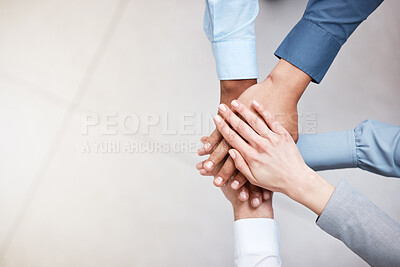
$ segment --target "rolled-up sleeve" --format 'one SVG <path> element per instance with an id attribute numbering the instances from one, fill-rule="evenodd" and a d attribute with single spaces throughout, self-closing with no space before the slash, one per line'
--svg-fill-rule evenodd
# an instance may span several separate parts
<path id="1" fill-rule="evenodd" d="M 400 126 L 384 123 L 374 120 L 366 120 L 357 125 L 356 129 L 340 132 L 334 132 L 309 135 L 300 135 L 297 145 L 301 153 L 306 164 L 316 171 L 333 169 L 350 168 L 358 168 L 381 175 L 391 177 L 400 177 Z"/>
<path id="2" fill-rule="evenodd" d="M 340 49 L 354 31 L 384 0 L 310 0 L 306 8 L 304 15 L 283 41 L 274 54 L 279 58 L 282 58 L 294 65 L 309 75 L 315 83 L 320 83 L 334 60 Z"/>
<path id="3" fill-rule="evenodd" d="M 212 45 L 213 54 L 216 62 L 217 72 L 219 80 L 226 80 L 249 79 L 258 78 L 258 71 L 256 53 L 255 21 L 258 14 L 259 8 L 258 0 L 206 0 L 206 6 L 204 20 L 204 30 Z"/>

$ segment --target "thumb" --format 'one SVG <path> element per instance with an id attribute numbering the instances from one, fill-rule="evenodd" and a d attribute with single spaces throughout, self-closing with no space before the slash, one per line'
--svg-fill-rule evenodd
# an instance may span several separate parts
<path id="1" fill-rule="evenodd" d="M 247 163 L 241 154 L 235 149 L 231 149 L 230 148 L 229 153 L 235 164 L 235 167 L 248 179 L 250 183 L 253 183 L 255 180 L 254 176 L 253 176 L 249 167 Z"/>

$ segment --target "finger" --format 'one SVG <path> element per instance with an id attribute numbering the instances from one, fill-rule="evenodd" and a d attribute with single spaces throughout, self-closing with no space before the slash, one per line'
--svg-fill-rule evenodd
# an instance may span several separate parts
<path id="1" fill-rule="evenodd" d="M 230 148 L 229 144 L 223 139 L 219 144 L 217 147 L 211 154 L 207 160 L 204 164 L 204 168 L 209 171 L 210 171 L 226 157 Z"/>
<path id="2" fill-rule="evenodd" d="M 203 168 L 202 166 L 199 170 L 201 175 L 204 176 L 214 176 L 214 178 L 219 171 L 223 165 L 224 163 L 224 161 L 223 161 L 218 164 L 210 171 L 204 169 L 204 164 L 205 161 L 201 162 L 202 165 L 203 163 Z M 199 162 L 196 166 L 197 169 L 197 165 L 201 165 L 200 164 Z"/>
<path id="3" fill-rule="evenodd" d="M 262 116 L 265 121 L 270 129 L 275 133 L 278 134 L 283 135 L 288 133 L 286 129 L 275 119 L 273 115 L 266 110 L 264 106 L 260 104 L 255 100 L 253 101 L 253 105 L 258 113 Z"/>
<path id="4" fill-rule="evenodd" d="M 262 190 L 263 195 L 263 199 L 266 200 L 270 200 L 272 198 L 273 194 L 273 192 L 269 190 L 265 189 Z"/>
<path id="5" fill-rule="evenodd" d="M 199 148 L 197 152 L 199 156 L 203 156 L 209 154 L 210 154 L 210 152 L 205 150 L 204 146 L 200 148 Z M 208 136 L 202 136 L 200 140 L 202 143 L 204 145 L 208 138 Z"/>
<path id="6" fill-rule="evenodd" d="M 247 163 L 243 157 L 237 150 L 233 149 L 232 149 L 228 151 L 233 160 L 235 164 L 235 166 L 250 182 L 255 180 Z"/>
<path id="7" fill-rule="evenodd" d="M 218 115 L 213 118 L 217 127 L 222 134 L 225 140 L 232 146 L 236 149 L 242 152 L 252 149 L 250 145 L 245 142 L 234 130 L 232 130 L 224 120 L 222 120 L 221 116 Z"/>
<path id="8" fill-rule="evenodd" d="M 218 129 L 215 129 L 212 133 L 207 139 L 204 144 L 204 147 L 206 151 L 212 151 L 213 148 L 217 147 L 217 145 L 221 142 L 222 138 L 222 136 Z"/>
<path id="9" fill-rule="evenodd" d="M 219 171 L 214 180 L 214 185 L 218 187 L 220 187 L 226 184 L 227 181 L 235 174 L 236 170 L 235 164 L 232 158 L 230 157 L 227 158 L 227 159 L 220 170 Z"/>
<path id="10" fill-rule="evenodd" d="M 204 167 L 203 166 L 204 161 L 200 162 L 196 164 L 196 169 L 200 170 Z"/>
<path id="11" fill-rule="evenodd" d="M 249 185 L 249 192 L 250 202 L 252 207 L 256 208 L 260 206 L 262 201 L 262 189 L 254 185 L 250 184 Z"/>
<path id="12" fill-rule="evenodd" d="M 246 184 L 247 180 L 245 176 L 240 172 L 237 172 L 237 173 L 232 181 L 231 185 L 232 189 L 237 190 L 238 190 L 243 186 Z"/>
<path id="13" fill-rule="evenodd" d="M 197 152 L 199 156 L 202 156 L 210 154 L 210 151 L 206 151 L 204 147 L 200 148 L 199 148 Z"/>
<path id="14" fill-rule="evenodd" d="M 245 185 L 239 190 L 238 191 L 238 196 L 239 200 L 243 201 L 247 201 L 249 197 L 249 193 L 248 184 L 250 183 L 246 183 L 246 185 Z"/>
<path id="15" fill-rule="evenodd" d="M 244 118 L 251 128 L 261 136 L 263 137 L 267 135 L 267 134 L 271 132 L 270 130 L 263 119 L 259 117 L 259 116 L 237 100 L 233 100 L 231 104 L 235 111 L 236 111 Z"/>
<path id="16" fill-rule="evenodd" d="M 232 127 L 234 129 L 247 141 L 254 146 L 260 141 L 260 136 L 245 122 L 241 119 L 234 113 L 224 104 L 219 105 L 219 110 L 221 114 L 229 123 Z M 232 105 L 235 105 L 239 103 L 236 101 L 232 101 Z M 230 142 L 229 140 L 226 141 Z"/>

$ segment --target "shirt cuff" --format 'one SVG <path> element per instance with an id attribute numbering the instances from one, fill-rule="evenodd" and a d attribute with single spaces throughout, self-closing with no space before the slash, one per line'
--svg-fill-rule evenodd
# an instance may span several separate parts
<path id="1" fill-rule="evenodd" d="M 346 168 L 356 168 L 357 165 L 356 143 L 353 129 L 346 131 L 304 135 L 300 135 L 297 145 L 306 164 L 315 171 Z"/>
<path id="2" fill-rule="evenodd" d="M 320 83 L 339 51 L 341 46 L 333 37 L 330 33 L 326 31 L 313 22 L 303 17 L 286 37 L 274 54 L 279 58 L 284 59 L 310 76 L 313 80 L 313 82 Z"/>
<path id="3" fill-rule="evenodd" d="M 263 254 L 267 253 L 273 256 L 279 257 L 280 251 L 279 226 L 278 222 L 274 219 L 262 218 L 251 218 L 249 219 L 244 219 L 238 220 L 234 222 L 234 230 L 235 252 L 235 258 L 251 254 Z"/>
<path id="4" fill-rule="evenodd" d="M 212 42 L 213 54 L 216 61 L 218 79 L 222 80 L 228 80 L 251 79 L 258 79 L 258 70 L 256 54 L 256 42 L 254 38 L 249 40 L 235 40 L 219 42 Z"/>

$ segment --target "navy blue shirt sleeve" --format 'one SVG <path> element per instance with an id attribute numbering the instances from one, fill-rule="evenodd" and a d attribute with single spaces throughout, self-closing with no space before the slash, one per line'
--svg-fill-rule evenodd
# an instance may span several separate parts
<path id="1" fill-rule="evenodd" d="M 338 53 L 340 49 L 354 31 L 384 0 L 310 0 L 307 5 L 304 15 L 301 19 L 286 37 L 274 54 L 279 58 L 282 58 L 299 68 L 309 75 L 315 83 L 320 83 Z"/>

